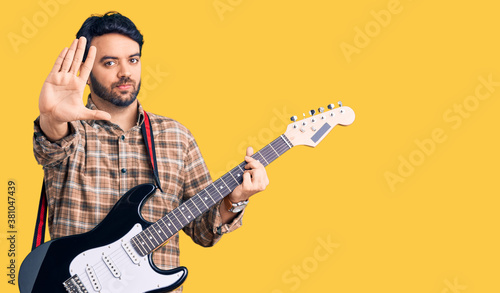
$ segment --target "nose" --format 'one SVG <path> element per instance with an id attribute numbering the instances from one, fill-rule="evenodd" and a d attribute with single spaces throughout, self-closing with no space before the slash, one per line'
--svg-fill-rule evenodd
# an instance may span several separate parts
<path id="1" fill-rule="evenodd" d="M 131 71 L 130 64 L 129 64 L 126 62 L 122 62 L 120 65 L 118 72 L 118 76 L 119 78 L 124 77 L 130 77 L 131 75 Z"/>

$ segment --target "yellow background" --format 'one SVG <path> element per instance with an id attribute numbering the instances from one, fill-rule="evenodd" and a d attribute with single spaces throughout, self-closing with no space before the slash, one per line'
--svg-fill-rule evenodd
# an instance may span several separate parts
<path id="1" fill-rule="evenodd" d="M 422 0 L 328 1 L 252 1 L 244 0 L 164 1 L 40 1 L 58 4 L 47 11 L 36 1 L 12 1 L 4 5 L 0 28 L 2 61 L 0 219 L 0 287 L 2 292 L 18 292 L 17 286 L 7 284 L 7 180 L 15 180 L 17 221 L 16 269 L 30 249 L 43 172 L 32 156 L 32 122 L 38 114 L 38 93 L 60 50 L 71 42 L 83 21 L 91 14 L 117 10 L 132 19 L 145 36 L 143 55 L 143 92 L 140 96 L 144 109 L 179 120 L 193 131 L 213 175 L 218 177 L 243 159 L 243 147 L 251 143 L 258 149 L 282 133 L 288 123 L 281 116 L 297 115 L 340 100 L 356 112 L 356 121 L 349 127 L 337 127 L 315 148 L 295 147 L 267 169 L 271 183 L 266 191 L 251 199 L 242 228 L 226 236 L 213 248 L 199 248 L 182 234 L 181 263 L 190 270 L 184 292 L 419 292 L 499 292 L 500 255 L 498 229 L 500 142 L 498 138 L 500 95 L 500 84 L 485 88 L 479 78 L 500 82 L 500 21 L 497 1 L 427 1 Z M 38 24 L 35 31 L 22 30 L 27 21 Z M 14 35 L 26 41 L 15 45 L 10 40 Z M 320 241 L 334 243 L 327 251 Z M 479 101 L 477 93 L 490 97 Z M 354 50 L 347 54 L 341 48 Z"/>

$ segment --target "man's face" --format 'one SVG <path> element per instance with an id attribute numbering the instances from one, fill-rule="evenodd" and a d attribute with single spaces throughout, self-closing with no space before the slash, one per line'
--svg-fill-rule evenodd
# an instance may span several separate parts
<path id="1" fill-rule="evenodd" d="M 96 56 L 90 78 L 90 88 L 92 94 L 116 106 L 122 107 L 126 107 L 134 102 L 140 89 L 141 79 L 141 68 L 139 44 L 128 37 L 118 34 L 107 34 L 93 38 L 91 44 L 97 48 Z"/>

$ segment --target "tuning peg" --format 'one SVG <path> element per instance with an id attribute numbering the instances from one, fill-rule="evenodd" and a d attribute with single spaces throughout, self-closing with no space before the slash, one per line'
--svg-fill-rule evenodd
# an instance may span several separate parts
<path id="1" fill-rule="evenodd" d="M 289 119 L 294 122 L 298 121 L 297 120 L 297 116 L 293 115 L 295 116 L 293 116 Z"/>
<path id="2" fill-rule="evenodd" d="M 338 102 L 339 107 L 342 107 L 342 103 L 343 102 L 339 101 Z"/>
<path id="3" fill-rule="evenodd" d="M 322 107 L 318 108 L 318 111 L 321 113 L 325 112 L 324 111 L 324 109 L 325 108 Z"/>
<path id="4" fill-rule="evenodd" d="M 309 113 L 312 117 L 316 112 L 315 110 L 310 110 Z"/>
<path id="5" fill-rule="evenodd" d="M 326 107 L 328 107 L 328 109 L 332 110 L 334 108 L 334 104 L 330 104 Z"/>

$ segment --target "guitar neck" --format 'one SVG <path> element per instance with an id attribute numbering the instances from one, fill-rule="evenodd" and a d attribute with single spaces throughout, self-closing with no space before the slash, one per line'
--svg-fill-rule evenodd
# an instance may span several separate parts
<path id="1" fill-rule="evenodd" d="M 247 163 L 244 161 L 225 174 L 188 200 L 184 202 L 165 216 L 132 238 L 131 242 L 137 252 L 143 256 L 152 252 L 161 246 L 172 236 L 196 218 L 207 211 L 218 202 L 233 191 L 236 187 L 242 183 L 244 168 Z M 283 134 L 254 154 L 251 157 L 260 161 L 264 166 L 268 165 L 290 149 L 293 145 L 287 137 Z"/>

